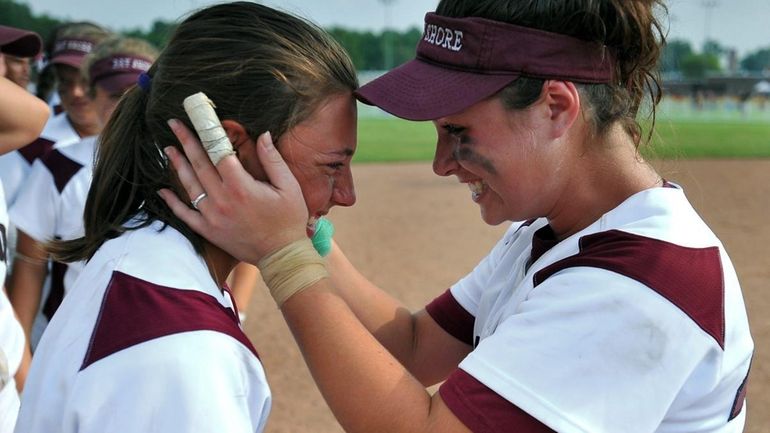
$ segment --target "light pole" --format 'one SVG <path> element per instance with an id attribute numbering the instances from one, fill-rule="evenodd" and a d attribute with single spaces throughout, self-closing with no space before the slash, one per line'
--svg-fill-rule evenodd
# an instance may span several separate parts
<path id="1" fill-rule="evenodd" d="M 394 59 L 392 36 L 390 31 L 391 21 L 391 8 L 396 0 L 378 0 L 384 7 L 384 27 L 383 32 L 384 54 L 384 66 L 387 71 L 394 66 L 393 63 Z"/>
<path id="2" fill-rule="evenodd" d="M 701 4 L 705 11 L 705 24 L 704 29 L 705 35 L 705 39 L 704 43 L 711 40 L 711 18 L 712 12 L 715 8 L 719 6 L 719 0 L 701 0 Z"/>

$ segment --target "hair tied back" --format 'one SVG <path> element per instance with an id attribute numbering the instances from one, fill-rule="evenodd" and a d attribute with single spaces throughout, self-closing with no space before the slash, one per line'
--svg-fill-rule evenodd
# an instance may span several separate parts
<path id="1" fill-rule="evenodd" d="M 149 92 L 150 91 L 151 83 L 151 78 L 146 72 L 142 72 L 139 76 L 137 80 L 137 83 L 140 88 L 145 92 Z"/>

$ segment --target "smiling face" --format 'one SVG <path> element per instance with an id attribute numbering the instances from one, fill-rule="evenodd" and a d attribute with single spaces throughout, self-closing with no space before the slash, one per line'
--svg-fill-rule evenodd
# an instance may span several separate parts
<path id="1" fill-rule="evenodd" d="M 547 135 L 548 114 L 540 102 L 524 110 L 507 110 L 498 97 L 491 97 L 476 104 L 457 114 L 434 120 L 438 138 L 433 167 L 435 173 L 442 176 L 456 175 L 460 182 L 468 184 L 472 200 L 479 205 L 483 220 L 490 225 L 496 225 L 506 221 L 524 220 L 549 215 L 557 201 L 564 171 L 566 154 L 559 141 L 550 139 Z"/>
<path id="2" fill-rule="evenodd" d="M 333 206 L 352 206 L 356 200 L 350 164 L 355 151 L 357 138 L 356 123 L 357 118 L 355 101 L 350 93 L 332 95 L 307 119 L 297 125 L 278 138 L 276 146 L 299 183 L 307 206 L 310 223 L 328 213 Z M 248 171 L 257 179 L 264 180 L 265 176 L 254 152 L 254 142 L 250 141 L 247 145 L 241 145 L 238 149 L 242 162 Z"/>

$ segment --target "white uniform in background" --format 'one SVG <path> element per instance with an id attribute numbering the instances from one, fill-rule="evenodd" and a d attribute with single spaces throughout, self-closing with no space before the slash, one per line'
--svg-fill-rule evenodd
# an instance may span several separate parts
<path id="1" fill-rule="evenodd" d="M 0 179 L 5 189 L 5 203 L 8 209 L 11 208 L 31 169 L 33 162 L 51 150 L 56 143 L 72 143 L 81 139 L 67 118 L 66 113 L 62 113 L 49 118 L 39 138 L 27 145 L 19 149 L 0 156 Z M 8 245 L 8 266 L 12 265 L 16 242 L 16 234 L 15 223 L 12 219 L 7 229 Z"/>
<path id="2" fill-rule="evenodd" d="M 14 377 L 21 363 L 25 340 L 23 329 L 16 319 L 11 305 L 2 286 L 5 280 L 7 265 L 7 240 L 8 216 L 6 211 L 2 183 L 0 181 L 0 433 L 12 433 L 19 408 L 19 398 Z"/>
<path id="3" fill-rule="evenodd" d="M 161 231 L 162 223 L 154 222 L 148 227 L 130 231 L 104 243 L 85 267 L 49 325 L 37 349 L 25 388 L 16 432 L 20 433 L 223 432 L 262 432 L 270 410 L 271 396 L 262 366 L 254 349 L 240 327 L 231 296 L 214 282 L 204 261 L 186 238 L 169 226 Z"/>
<path id="4" fill-rule="evenodd" d="M 10 208 L 14 202 L 18 193 L 31 169 L 33 162 L 52 149 L 55 143 L 72 143 L 81 139 L 67 118 L 65 112 L 50 118 L 46 124 L 39 138 L 31 143 L 19 149 L 0 156 L 0 179 L 4 185 L 7 205 Z"/>
<path id="5" fill-rule="evenodd" d="M 628 433 L 742 432 L 745 421 L 744 398 L 753 349 L 745 307 L 736 273 L 721 243 L 692 208 L 681 189 L 672 185 L 638 192 L 585 229 L 559 242 L 544 219 L 513 225 L 491 252 L 474 270 L 426 308 L 441 327 L 475 347 L 439 390 L 446 404 L 466 425 L 487 431 L 502 431 L 527 416 L 557 432 Z"/>
<path id="6" fill-rule="evenodd" d="M 94 153 L 98 137 L 93 136 L 71 144 L 59 145 L 34 162 L 26 181 L 10 210 L 10 217 L 15 223 L 17 229 L 23 232 L 39 243 L 44 243 L 54 239 L 70 240 L 83 236 L 84 232 L 83 214 L 86 200 L 92 178 Z M 46 326 L 65 294 L 74 282 L 83 266 L 82 262 L 68 264 L 64 263 L 52 262 L 48 279 L 49 285 L 41 300 L 40 307 L 32 329 L 31 346 L 35 349 Z"/>

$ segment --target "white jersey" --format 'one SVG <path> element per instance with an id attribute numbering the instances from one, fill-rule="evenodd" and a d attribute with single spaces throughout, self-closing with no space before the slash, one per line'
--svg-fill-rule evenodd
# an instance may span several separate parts
<path id="1" fill-rule="evenodd" d="M 439 390 L 452 411 L 474 431 L 503 431 L 524 413 L 547 431 L 593 433 L 661 433 L 742 432 L 745 420 L 744 398 L 753 348 L 744 303 L 735 271 L 721 243 L 691 207 L 680 188 L 672 186 L 639 192 L 580 232 L 558 242 L 545 219 L 512 226 L 487 257 L 469 274 L 426 308 L 435 321 L 449 333 L 475 347 Z"/>
<path id="2" fill-rule="evenodd" d="M 9 433 L 13 431 L 13 426 L 15 422 L 19 407 L 19 401 L 14 377 L 21 363 L 25 340 L 23 329 L 16 319 L 11 305 L 3 288 L 7 269 L 7 239 L 8 217 L 5 206 L 2 183 L 0 181 L 0 433 Z"/>
<path id="3" fill-rule="evenodd" d="M 262 432 L 270 409 L 271 396 L 262 366 L 254 349 L 240 327 L 231 296 L 214 282 L 203 259 L 195 252 L 190 242 L 174 229 L 156 222 L 147 227 L 129 231 L 117 238 L 105 242 L 88 263 L 46 330 L 33 360 L 22 399 L 16 433 L 227 432 Z"/>
<path id="4" fill-rule="evenodd" d="M 56 144 L 53 149 L 34 162 L 26 181 L 10 210 L 10 217 L 17 229 L 28 235 L 39 243 L 44 243 L 54 239 L 69 240 L 84 236 L 83 214 L 86 200 L 93 174 L 93 162 L 97 136 L 86 138 L 74 143 Z M 69 287 L 73 284 L 83 267 L 83 262 L 66 264 L 52 261 L 50 271 L 46 280 L 44 293 L 31 336 L 31 346 L 35 348 L 48 322 L 53 315 Z"/>
<path id="5" fill-rule="evenodd" d="M 60 114 L 49 118 L 39 138 L 31 143 L 19 149 L 0 156 L 0 180 L 4 185 L 6 202 L 9 208 L 14 202 L 19 191 L 31 169 L 33 162 L 48 152 L 57 143 L 71 143 L 81 139 L 70 123 L 65 113 Z"/>

